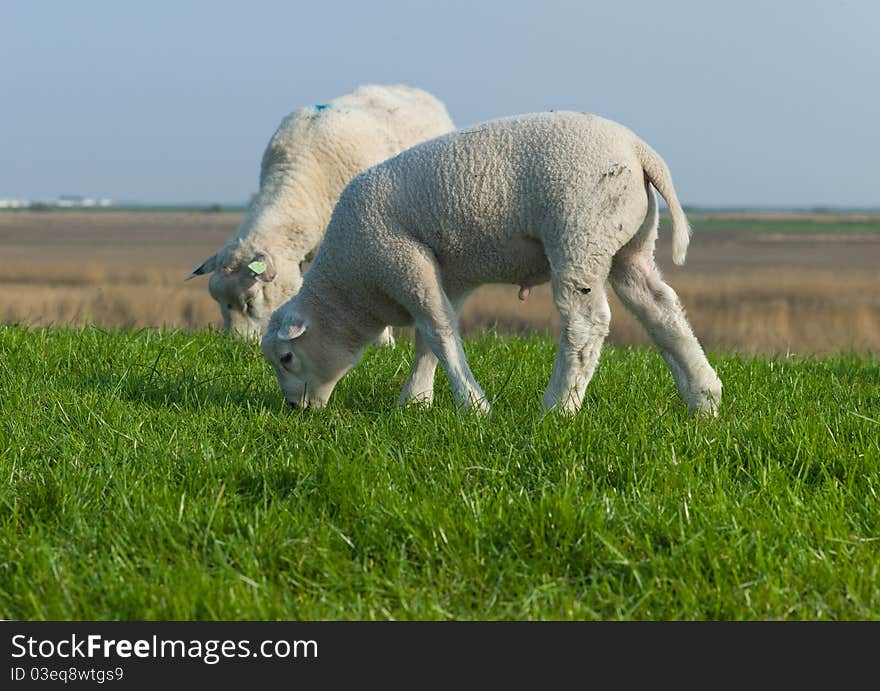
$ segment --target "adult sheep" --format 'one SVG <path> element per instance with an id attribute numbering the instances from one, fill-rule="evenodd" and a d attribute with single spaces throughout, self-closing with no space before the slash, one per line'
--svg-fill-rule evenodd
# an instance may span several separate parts
<path id="1" fill-rule="evenodd" d="M 453 130 L 454 126 L 443 103 L 425 91 L 401 85 L 368 85 L 321 105 L 302 108 L 284 118 L 266 147 L 262 159 L 259 192 L 233 238 L 216 253 L 195 268 L 187 279 L 210 273 L 209 291 L 220 307 L 225 329 L 249 336 L 261 334 L 272 312 L 299 289 L 302 282 L 301 263 L 312 258 L 322 238 L 333 207 L 344 186 L 359 172 L 394 155 L 412 145 Z M 390 340 L 390 328 L 380 335 L 379 341 Z"/>
<path id="2" fill-rule="evenodd" d="M 423 143 L 361 174 L 347 186 L 335 208 L 325 238 L 297 296 L 274 312 L 261 344 L 290 405 L 323 407 L 339 379 L 357 362 L 365 345 L 386 325 L 415 324 L 415 360 L 399 401 L 432 401 L 434 372 L 438 359 L 448 374 L 456 400 L 462 407 L 490 408 L 466 361 L 456 323 L 463 303 L 476 286 L 490 282 L 531 286 L 551 280 L 555 305 L 561 318 L 561 333 L 554 369 L 542 401 L 545 407 L 577 412 L 596 365 L 611 317 L 604 286 L 608 278 L 625 305 L 638 317 L 659 348 L 691 413 L 717 415 L 722 386 L 690 327 L 674 291 L 660 277 L 653 255 L 658 225 L 657 189 L 667 201 L 671 213 L 674 262 L 684 263 L 690 232 L 665 163 L 651 147 L 622 125 L 588 114 L 554 111 L 495 120 Z"/>

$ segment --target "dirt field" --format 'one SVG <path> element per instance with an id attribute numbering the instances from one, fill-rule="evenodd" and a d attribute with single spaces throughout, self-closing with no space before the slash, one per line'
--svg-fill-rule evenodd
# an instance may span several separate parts
<path id="1" fill-rule="evenodd" d="M 670 257 L 668 225 L 662 223 L 657 260 L 670 284 L 676 289 L 700 340 L 707 349 L 735 350 L 742 353 L 828 353 L 842 350 L 880 352 L 880 218 L 871 215 L 741 214 L 691 214 L 694 233 L 685 267 L 673 267 Z M 3 297 L 0 318 L 7 323 L 24 322 L 36 325 L 93 323 L 106 327 L 200 327 L 218 324 L 219 312 L 208 294 L 206 278 L 182 282 L 192 267 L 211 254 L 231 236 L 243 216 L 237 213 L 28 211 L 0 213 L 0 285 Z M 540 330 L 555 334 L 557 323 L 548 285 L 535 288 L 527 302 L 519 302 L 515 286 L 487 286 L 471 297 L 461 323 L 468 334 L 494 324 L 502 331 Z M 647 343 L 641 328 L 612 295 L 611 343 Z"/>

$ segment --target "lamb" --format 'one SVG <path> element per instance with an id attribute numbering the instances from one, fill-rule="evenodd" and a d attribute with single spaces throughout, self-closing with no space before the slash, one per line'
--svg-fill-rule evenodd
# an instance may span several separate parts
<path id="1" fill-rule="evenodd" d="M 666 199 L 671 213 L 674 262 L 684 263 L 690 231 L 664 160 L 628 128 L 595 115 L 570 112 L 546 112 L 494 120 L 422 143 L 359 175 L 344 190 L 334 210 L 324 240 L 298 294 L 274 313 L 260 344 L 290 405 L 297 407 L 324 407 L 339 379 L 358 362 L 365 345 L 386 325 L 415 325 L 415 358 L 398 402 L 432 402 L 435 365 L 440 361 L 449 378 L 459 406 L 488 412 L 490 405 L 468 366 L 458 331 L 458 316 L 468 295 L 479 285 L 491 282 L 531 287 L 551 280 L 555 306 L 562 323 L 554 370 L 542 399 L 544 407 L 570 413 L 578 412 L 609 328 L 610 312 L 605 289 L 606 278 L 652 336 L 672 374 L 679 393 L 692 414 L 717 415 L 722 386 L 689 325 L 675 292 L 662 279 L 653 259 L 658 226 L 658 205 L 654 188 Z"/>
<path id="2" fill-rule="evenodd" d="M 368 85 L 321 105 L 301 108 L 284 118 L 266 147 L 262 159 L 259 192 L 234 237 L 217 252 L 195 268 L 186 280 L 212 272 L 208 289 L 219 305 L 225 329 L 247 336 L 259 336 L 273 311 L 298 290 L 302 282 L 302 263 L 311 259 L 320 243 L 336 199 L 346 184 L 359 172 L 394 155 L 412 145 L 453 130 L 454 125 L 443 103 L 425 91 L 401 85 Z M 380 334 L 379 342 L 391 341 L 389 328 Z"/>

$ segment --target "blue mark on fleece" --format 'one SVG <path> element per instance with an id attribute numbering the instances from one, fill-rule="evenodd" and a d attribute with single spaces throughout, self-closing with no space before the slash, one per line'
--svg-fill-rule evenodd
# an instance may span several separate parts
<path id="1" fill-rule="evenodd" d="M 330 107 L 326 104 L 318 104 L 314 106 L 317 111 L 321 111 Z"/>

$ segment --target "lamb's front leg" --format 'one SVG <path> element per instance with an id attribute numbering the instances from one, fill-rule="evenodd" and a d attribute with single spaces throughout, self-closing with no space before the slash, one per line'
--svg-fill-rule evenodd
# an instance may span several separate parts
<path id="1" fill-rule="evenodd" d="M 380 334 L 376 337 L 375 342 L 377 346 L 389 346 L 394 347 L 395 343 L 392 327 L 387 325 Z"/>
<path id="2" fill-rule="evenodd" d="M 433 401 L 434 374 L 438 360 L 427 341 L 420 330 L 416 328 L 415 335 L 415 354 L 411 372 L 402 390 L 398 402 L 400 406 L 412 402 L 430 406 Z"/>
<path id="3" fill-rule="evenodd" d="M 395 253 L 384 258 L 389 276 L 394 278 L 395 298 L 411 315 L 416 329 L 447 373 L 456 400 L 461 408 L 488 412 L 490 407 L 484 393 L 475 380 L 466 359 L 458 331 L 458 310 L 454 305 L 459 304 L 465 296 L 458 296 L 454 304 L 444 290 L 440 267 L 430 249 L 415 241 L 399 246 Z M 419 366 L 430 364 L 428 360 L 416 361 L 414 368 L 419 370 L 411 378 L 414 382 L 413 390 L 419 390 L 415 384 L 425 381 L 419 377 L 426 370 Z"/>
<path id="4" fill-rule="evenodd" d="M 431 405 L 433 401 L 434 376 L 438 360 L 431 345 L 422 330 L 417 327 L 415 331 L 415 352 L 412 370 L 401 392 L 398 403 L 402 405 L 412 402 Z M 456 330 L 463 305 L 471 291 L 466 291 L 448 296 L 448 304 L 452 309 L 454 319 L 453 324 Z M 447 311 L 443 306 L 446 302 L 442 293 L 438 290 L 437 301 L 442 309 L 429 310 L 426 314 L 441 314 Z M 473 385 L 482 397 L 481 389 L 473 380 Z M 479 405 L 482 410 L 488 410 L 488 406 Z M 469 395 L 466 400 L 471 400 Z"/>
<path id="5" fill-rule="evenodd" d="M 556 409 L 568 413 L 575 413 L 580 409 L 586 388 L 592 377 L 599 358 L 604 340 L 609 331 L 610 310 L 604 288 L 604 282 L 595 281 L 590 286 L 554 280 L 554 299 L 561 318 L 561 331 L 557 355 L 552 374 L 543 398 L 543 404 L 546 409 Z"/>
<path id="6" fill-rule="evenodd" d="M 436 325 L 428 324 L 417 325 L 417 328 L 425 329 L 425 337 L 434 353 L 444 368 L 450 381 L 457 404 L 464 409 L 471 409 L 486 413 L 490 412 L 490 406 L 483 391 L 475 379 L 466 359 L 457 329 L 447 330 L 443 327 L 437 330 Z"/>

